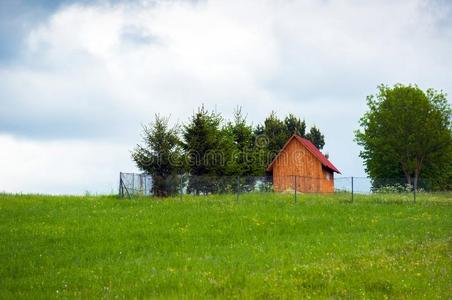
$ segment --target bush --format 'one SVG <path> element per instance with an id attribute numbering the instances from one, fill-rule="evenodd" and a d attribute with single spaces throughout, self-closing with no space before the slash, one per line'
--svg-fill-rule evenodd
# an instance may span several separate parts
<path id="1" fill-rule="evenodd" d="M 375 193 L 411 193 L 414 189 L 413 185 L 409 184 L 403 184 L 395 183 L 397 184 L 387 185 L 381 186 L 375 189 L 374 190 Z M 418 192 L 422 192 L 424 190 L 419 188 L 417 190 Z"/>

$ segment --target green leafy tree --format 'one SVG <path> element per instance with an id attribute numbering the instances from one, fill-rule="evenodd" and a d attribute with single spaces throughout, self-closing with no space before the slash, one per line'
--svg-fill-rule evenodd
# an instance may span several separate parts
<path id="1" fill-rule="evenodd" d="M 306 139 L 310 140 L 318 149 L 322 150 L 325 144 L 324 137 L 324 136 L 316 126 L 312 126 L 310 129 L 309 133 L 306 134 Z"/>
<path id="2" fill-rule="evenodd" d="M 152 190 L 155 196 L 169 196 L 175 194 L 178 188 L 178 183 L 177 176 L 181 169 L 181 153 L 180 142 L 178 136 L 178 127 L 169 127 L 169 119 L 156 115 L 153 123 L 143 126 L 143 145 L 137 145 L 132 152 L 132 157 L 138 168 L 152 176 Z"/>
<path id="3" fill-rule="evenodd" d="M 266 139 L 267 145 L 267 149 L 270 162 L 276 155 L 284 145 L 287 141 L 291 134 L 289 133 L 285 123 L 280 119 L 278 117 L 275 112 L 271 112 L 271 113 L 264 121 L 263 129 L 263 133 Z"/>
<path id="4" fill-rule="evenodd" d="M 381 84 L 378 88 L 378 93 L 367 97 L 368 110 L 360 120 L 362 130 L 356 131 L 356 141 L 363 149 L 360 154 L 364 161 L 367 172 L 372 179 L 375 186 L 385 178 L 403 175 L 406 183 L 418 187 L 419 179 L 422 173 L 437 184 L 428 184 L 430 188 L 450 188 L 452 164 L 452 142 L 451 119 L 451 108 L 444 93 L 429 89 L 425 92 L 415 85 L 407 85 L 397 84 L 391 88 Z"/>

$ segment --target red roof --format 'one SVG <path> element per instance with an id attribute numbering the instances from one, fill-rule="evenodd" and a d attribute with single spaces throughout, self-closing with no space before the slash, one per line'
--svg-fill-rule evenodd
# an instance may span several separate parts
<path id="1" fill-rule="evenodd" d="M 305 139 L 298 135 L 294 134 L 286 143 L 268 167 L 266 171 L 270 171 L 273 169 L 273 165 L 278 157 L 284 150 L 289 143 L 295 138 L 298 141 L 321 162 L 322 165 L 332 171 L 340 174 L 340 171 L 322 154 L 312 142 L 306 139 Z"/>

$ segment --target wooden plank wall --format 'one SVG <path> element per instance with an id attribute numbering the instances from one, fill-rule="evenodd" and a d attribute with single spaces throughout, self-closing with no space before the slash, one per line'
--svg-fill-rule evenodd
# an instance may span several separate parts
<path id="1" fill-rule="evenodd" d="M 334 174 L 329 170 L 324 168 L 318 159 L 310 152 L 298 141 L 295 139 L 292 140 L 277 158 L 273 166 L 273 179 L 274 189 L 276 192 L 291 191 L 295 190 L 295 180 L 296 182 L 297 191 L 301 192 L 310 193 L 318 192 L 325 193 L 334 191 Z"/>

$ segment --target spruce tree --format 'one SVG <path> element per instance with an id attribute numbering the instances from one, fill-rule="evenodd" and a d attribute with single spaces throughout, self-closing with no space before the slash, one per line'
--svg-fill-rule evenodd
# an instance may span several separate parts
<path id="1" fill-rule="evenodd" d="M 186 169 L 190 176 L 188 190 L 197 194 L 202 193 L 210 193 L 215 191 L 217 177 L 228 175 L 228 164 L 233 147 L 233 142 L 230 136 L 226 135 L 221 126 L 222 119 L 219 114 L 207 111 L 203 105 L 191 118 L 188 124 L 183 127 L 183 148 L 185 152 L 185 161 Z"/>
<path id="2" fill-rule="evenodd" d="M 180 142 L 178 136 L 178 127 L 169 127 L 169 119 L 156 115 L 154 122 L 143 126 L 143 145 L 137 145 L 132 152 L 132 157 L 139 169 L 151 175 L 153 180 L 152 185 L 152 191 L 155 196 L 169 196 L 177 193 L 178 185 L 177 175 L 181 170 L 181 155 Z"/>

